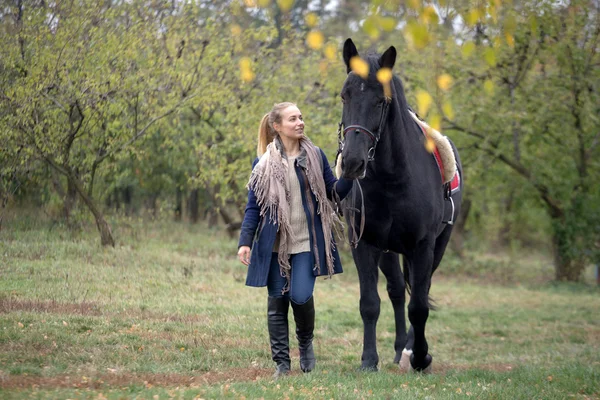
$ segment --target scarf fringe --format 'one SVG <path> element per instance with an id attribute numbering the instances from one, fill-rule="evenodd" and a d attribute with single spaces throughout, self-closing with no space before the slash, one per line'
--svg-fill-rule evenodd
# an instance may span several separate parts
<path id="1" fill-rule="evenodd" d="M 280 236 L 280 241 L 278 255 L 281 276 L 287 278 L 282 294 L 290 290 L 291 270 L 287 245 L 288 239 L 294 240 L 290 222 L 290 211 L 289 207 L 291 196 L 287 179 L 287 163 L 283 163 L 283 157 L 277 146 L 277 138 L 268 145 L 266 150 L 251 174 L 247 188 L 254 190 L 260 210 L 260 216 L 264 217 L 269 213 L 269 223 L 277 223 Z M 317 147 L 305 136 L 300 141 L 300 148 L 306 152 L 307 164 L 306 172 L 310 188 L 317 201 L 316 213 L 321 216 L 325 247 L 325 254 L 328 274 L 330 278 L 334 273 L 334 254 L 335 244 L 332 227 L 341 223 L 327 197 L 326 191 L 321 169 L 316 167 L 321 165 L 321 155 Z"/>

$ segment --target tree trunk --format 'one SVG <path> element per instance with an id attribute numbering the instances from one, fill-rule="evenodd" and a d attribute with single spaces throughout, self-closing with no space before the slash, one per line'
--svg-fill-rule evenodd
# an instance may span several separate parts
<path id="1" fill-rule="evenodd" d="M 555 277 L 556 281 L 565 281 L 576 282 L 580 280 L 585 267 L 585 260 L 568 254 L 568 248 L 569 244 L 564 232 L 556 232 L 555 228 L 553 241 L 554 249 Z"/>
<path id="2" fill-rule="evenodd" d="M 174 221 L 179 222 L 181 222 L 182 218 L 183 206 L 183 198 L 184 194 L 182 190 L 178 187 L 176 190 L 176 199 L 174 213 Z"/>
<path id="3" fill-rule="evenodd" d="M 190 222 L 194 224 L 198 222 L 199 218 L 199 189 L 196 188 L 191 191 L 189 199 L 189 208 L 188 206 L 189 212 Z"/>
<path id="4" fill-rule="evenodd" d="M 129 185 L 121 189 L 122 198 L 124 203 L 125 215 L 129 216 L 133 214 L 133 187 Z"/>
<path id="5" fill-rule="evenodd" d="M 63 206 L 63 214 L 66 221 L 68 224 L 70 221 L 70 216 L 76 202 L 77 196 L 77 191 L 73 184 L 71 180 L 67 180 L 67 190 L 65 194 Z"/>
<path id="6" fill-rule="evenodd" d="M 97 227 L 100 233 L 102 246 L 115 246 L 115 242 L 109 225 L 104 218 L 102 213 L 93 200 L 84 189 L 82 184 L 71 172 L 67 177 L 69 181 L 73 186 L 85 204 L 94 216 Z"/>

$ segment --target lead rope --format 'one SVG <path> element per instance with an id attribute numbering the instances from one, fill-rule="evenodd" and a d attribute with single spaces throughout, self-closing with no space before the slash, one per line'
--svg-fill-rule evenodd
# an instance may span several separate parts
<path id="1" fill-rule="evenodd" d="M 355 225 L 355 214 L 348 214 L 348 219 L 350 222 L 349 243 L 352 248 L 356 248 L 361 238 L 364 231 L 365 222 L 365 218 L 364 195 L 359 180 L 355 180 L 353 184 L 357 185 L 361 203 L 360 210 L 355 207 L 354 200 L 355 200 L 354 189 L 352 189 L 352 196 L 353 204 L 348 204 L 346 210 L 350 213 L 360 212 L 360 226 L 358 234 Z M 337 165 L 338 159 L 341 155 L 343 148 L 343 140 L 342 135 L 343 129 L 343 124 L 341 121 L 338 125 L 338 150 L 335 159 L 334 165 Z M 344 207 L 342 207 L 341 200 L 334 185 L 332 196 L 335 202 L 338 214 L 342 217 L 344 216 Z"/>
<path id="2" fill-rule="evenodd" d="M 348 213 L 348 218 L 350 227 L 348 240 L 351 247 L 356 249 L 364 231 L 365 221 L 365 217 L 364 196 L 362 188 L 358 180 L 355 180 L 354 184 L 357 185 L 359 196 L 360 194 L 360 211 L 355 204 L 356 197 L 353 188 L 352 191 L 352 204 L 348 204 L 347 199 L 345 209 Z M 338 214 L 343 217 L 344 206 L 342 207 L 340 198 L 334 186 L 334 188 L 332 192 Z M 355 224 L 356 219 L 355 216 L 356 211 L 360 213 L 360 225 L 358 233 L 357 232 Z"/>

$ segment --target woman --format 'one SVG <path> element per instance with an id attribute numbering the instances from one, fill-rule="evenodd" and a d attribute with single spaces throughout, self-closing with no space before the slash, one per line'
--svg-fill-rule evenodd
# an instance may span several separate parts
<path id="1" fill-rule="evenodd" d="M 309 372 L 315 367 L 315 359 L 312 345 L 315 315 L 313 293 L 316 276 L 331 275 L 343 272 L 332 234 L 334 212 L 328 200 L 332 198 L 334 189 L 340 198 L 344 198 L 352 187 L 353 181 L 335 178 L 323 152 L 312 143 L 304 134 L 305 125 L 300 111 L 294 103 L 285 102 L 274 105 L 273 109 L 263 117 L 259 127 L 257 155 L 248 185 L 249 192 L 245 215 L 240 234 L 238 256 L 241 262 L 248 266 L 247 285 L 257 287 L 268 286 L 268 327 L 272 357 L 276 364 L 275 378 L 286 374 L 290 371 L 288 312 L 290 301 L 293 309 L 300 355 L 300 365 L 303 372 Z"/>

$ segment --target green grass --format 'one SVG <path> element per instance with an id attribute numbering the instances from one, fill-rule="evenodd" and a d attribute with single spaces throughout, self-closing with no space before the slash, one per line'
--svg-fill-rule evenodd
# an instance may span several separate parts
<path id="1" fill-rule="evenodd" d="M 439 310 L 431 314 L 426 330 L 434 362 L 433 375 L 402 374 L 393 363 L 393 318 L 382 275 L 379 290 L 383 305 L 378 327 L 380 371 L 376 373 L 357 372 L 362 346 L 362 324 L 358 310 L 358 279 L 348 253 L 344 254 L 345 273 L 330 280 L 318 279 L 315 295 L 317 322 L 315 345 L 318 362 L 315 372 L 306 375 L 296 372 L 283 380 L 273 381 L 266 326 L 266 289 L 245 287 L 245 267 L 236 260 L 236 240 L 202 226 L 120 219 L 112 222 L 118 246 L 102 250 L 92 225 L 75 232 L 38 221 L 21 221 L 0 231 L 0 398 L 294 398 L 482 398 L 505 399 L 531 399 L 600 398 L 600 290 L 589 284 L 551 284 L 552 269 L 544 255 L 514 256 L 470 254 L 466 263 L 448 256 L 431 288 Z M 291 337 L 293 369 L 298 372 L 297 345 Z"/>

